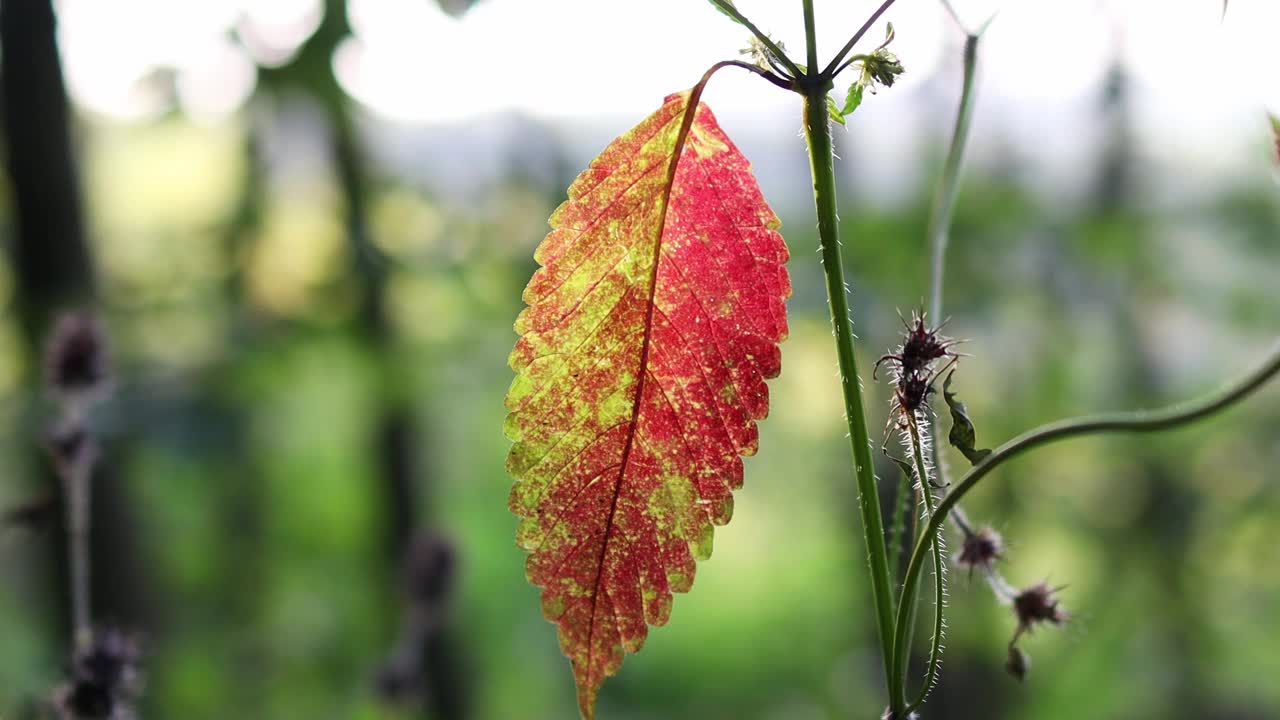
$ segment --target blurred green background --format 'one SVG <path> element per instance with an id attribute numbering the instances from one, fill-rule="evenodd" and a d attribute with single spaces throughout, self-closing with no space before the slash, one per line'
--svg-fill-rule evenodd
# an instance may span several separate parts
<path id="1" fill-rule="evenodd" d="M 7 168 L 0 197 L 0 237 L 9 251 L 0 271 L 0 508 L 15 508 L 58 491 L 41 448 L 53 413 L 41 381 L 40 346 L 58 309 L 93 306 L 107 325 L 117 369 L 116 395 L 93 419 L 105 449 L 95 488 L 93 558 L 95 618 L 141 632 L 146 648 L 143 718 L 575 718 L 572 678 L 514 545 L 502 429 L 513 321 L 546 220 L 579 168 L 612 137 L 642 117 L 628 108 L 549 118 L 521 110 L 469 117 L 459 98 L 439 96 L 463 121 L 398 121 L 355 99 L 335 59 L 354 28 L 343 0 L 309 3 L 283 53 L 247 52 L 249 87 L 213 111 L 190 100 L 183 68 L 159 62 L 131 86 L 136 108 L 110 114 L 73 78 L 67 126 L 58 119 L 59 79 L 48 0 L 2 0 Z M 956 383 L 987 446 L 1062 415 L 1163 404 L 1208 389 L 1259 360 L 1280 328 L 1280 201 L 1264 119 L 1213 126 L 1180 145 L 1178 116 L 1158 118 L 1165 135 L 1150 141 L 1152 94 L 1108 44 L 1089 83 L 1057 109 L 980 93 L 971 164 L 959 199 L 946 289 L 950 334 L 969 339 Z M 1224 416 L 1160 437 L 1083 439 L 1053 446 L 1005 466 L 971 496 L 970 517 L 996 526 L 1011 544 L 1003 572 L 1015 584 L 1060 583 L 1073 621 L 1023 642 L 1035 665 L 1021 686 L 1002 671 L 1014 617 L 978 583 L 954 572 L 942 684 L 925 708 L 928 718 L 1280 718 L 1280 388 L 1271 387 Z M 795 103 L 756 117 L 730 102 L 721 119 L 755 163 L 792 249 L 791 333 L 732 524 L 717 531 L 715 558 L 700 565 L 696 587 L 601 693 L 601 718 L 810 720 L 877 717 L 884 697 L 857 511 Z M 871 98 L 839 139 L 842 229 L 863 368 L 896 342 L 899 319 L 927 295 L 926 217 L 958 89 L 959 31 L 944 25 L 936 64 L 910 87 Z M 64 548 L 56 521 L 0 528 L 0 717 L 31 717 L 64 671 L 67 630 Z M 457 562 L 447 610 L 427 634 L 425 668 L 398 694 L 378 678 L 407 637 L 402 560 L 424 534 L 447 538 Z M 235 47 L 254 47 L 246 8 L 210 31 Z M 883 426 L 890 390 L 867 379 L 872 427 Z M 433 97 L 432 82 L 459 69 L 435 68 L 401 92 Z M 672 89 L 695 79 L 704 63 L 661 79 Z M 499 17 L 518 3 L 489 0 L 473 10 Z M 1099 34 L 1114 41 L 1122 22 L 1101 14 Z M 400 2 L 408 24 L 435 4 Z M 682 11 L 721 20 L 702 3 L 685 3 Z M 64 25 L 85 3 L 57 3 Z M 60 35 L 62 60 L 86 52 Z M 548 93 L 574 81 L 545 71 Z M 885 504 L 895 483 L 886 463 Z"/>

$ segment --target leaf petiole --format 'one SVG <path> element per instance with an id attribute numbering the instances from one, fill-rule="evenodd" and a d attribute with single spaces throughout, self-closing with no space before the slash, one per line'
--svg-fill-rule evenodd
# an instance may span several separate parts
<path id="1" fill-rule="evenodd" d="M 771 56 L 783 65 L 791 76 L 796 77 L 804 74 L 776 43 L 738 10 L 730 0 L 709 0 L 717 9 L 749 30 L 768 50 Z"/>

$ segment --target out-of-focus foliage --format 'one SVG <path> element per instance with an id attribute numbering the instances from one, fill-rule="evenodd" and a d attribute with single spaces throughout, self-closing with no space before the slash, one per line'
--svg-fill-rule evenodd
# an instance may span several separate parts
<path id="1" fill-rule="evenodd" d="M 417 718 L 386 702 L 374 679 L 403 633 L 403 592 L 392 518 L 407 508 L 390 492 L 379 426 L 389 404 L 413 415 L 413 521 L 450 536 L 459 562 L 448 614 L 449 660 L 476 718 L 560 719 L 574 713 L 574 688 L 513 541 L 502 429 L 512 329 L 533 250 L 577 165 L 600 148 L 561 150 L 537 122 L 522 126 L 520 146 L 546 148 L 544 164 L 513 153 L 500 180 L 466 200 L 393 170 L 392 152 L 367 152 L 360 194 L 369 243 L 351 243 L 351 199 L 336 168 L 326 111 L 313 98 L 264 89 L 240 114 L 213 124 L 171 115 L 127 125 L 83 115 L 75 133 L 104 317 L 120 369 L 115 399 L 96 416 L 111 482 L 127 507 L 100 506 L 95 549 L 124 534 L 131 554 L 96 557 L 98 595 L 118 601 L 145 639 L 144 718 Z M 1022 686 L 1003 672 L 1013 615 L 961 578 L 953 585 L 944 680 L 928 708 L 933 718 L 1265 718 L 1280 715 L 1280 579 L 1279 390 L 1273 388 L 1190 433 L 1071 441 L 1009 464 L 972 495 L 971 517 L 994 524 L 1009 542 L 1003 574 L 1026 585 L 1050 576 L 1075 616 L 1064 632 L 1041 632 L 1023 642 L 1036 667 Z M 1101 146 L 1084 193 L 1032 191 L 1024 156 L 978 157 L 959 194 L 948 279 L 949 334 L 968 339 L 954 385 L 988 446 L 1042 421 L 1080 412 L 1154 405 L 1199 391 L 1248 366 L 1277 335 L 1280 192 L 1264 171 L 1204 184 L 1176 199 L 1155 190 L 1164 179 L 1120 143 Z M 699 567 L 698 592 L 676 598 L 674 617 L 600 694 L 601 718 L 801 720 L 877 716 L 883 694 L 830 336 L 801 146 L 786 132 L 763 147 L 782 158 L 773 201 L 794 254 L 790 333 L 755 458 L 735 499 L 735 523 L 717 531 L 715 561 Z M 847 181 L 840 208 L 864 368 L 894 343 L 904 313 L 926 296 L 925 224 L 937 153 L 904 170 L 912 184 L 892 202 Z M 50 534 L 4 527 L 0 540 L 0 717 L 15 717 L 57 684 L 63 664 L 58 628 L 66 622 L 56 589 L 63 567 Z M 35 451 L 46 429 L 37 358 L 17 325 L 14 267 L 0 262 L 0 507 L 11 508 L 47 492 Z M 445 162 L 401 137 L 342 101 L 366 147 L 394 147 L 424 167 Z M 864 108 L 839 139 L 850 170 L 876 117 Z M 364 316 L 370 278 L 378 278 L 384 334 L 371 333 Z M 874 426 L 884 423 L 890 388 L 869 382 Z M 0 194 L 0 237 L 14 230 L 7 192 Z M 889 496 L 897 471 L 887 464 L 879 471 Z"/>

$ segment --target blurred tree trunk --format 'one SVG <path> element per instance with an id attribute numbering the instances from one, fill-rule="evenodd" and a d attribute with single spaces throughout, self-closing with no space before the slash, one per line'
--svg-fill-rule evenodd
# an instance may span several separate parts
<path id="1" fill-rule="evenodd" d="M 3 104 L 4 138 L 16 227 L 10 252 L 16 283 L 15 303 L 27 351 L 28 387 L 40 388 L 41 348 L 52 321 L 61 310 L 94 304 L 95 286 L 92 262 L 86 239 L 69 127 L 69 112 L 56 41 L 56 22 L 51 0 L 12 0 L 0 4 L 0 60 L 3 64 L 0 93 Z M 141 573 L 132 550 L 129 498 L 120 491 L 118 474 L 103 462 L 93 483 L 92 568 L 94 609 L 118 622 L 135 622 L 139 619 L 138 588 Z M 65 533 L 58 513 L 48 566 L 56 569 L 49 581 L 59 602 L 50 605 L 65 609 L 54 620 L 64 638 L 70 638 Z M 61 486 L 47 468 L 41 481 L 52 490 Z M 42 451 L 31 466 L 49 468 Z M 115 455 L 109 448 L 106 459 Z"/>
<path id="2" fill-rule="evenodd" d="M 91 262 L 86 244 L 68 127 L 68 107 L 56 44 L 55 20 L 50 0 L 22 0 L 0 3 L 0 54 L 3 64 L 3 101 L 7 156 L 16 220 L 16 234 L 11 253 L 18 288 L 17 303 L 25 334 L 37 348 L 50 318 L 59 308 L 91 301 L 94 289 Z"/>
<path id="3" fill-rule="evenodd" d="M 366 196 L 367 182 L 365 153 L 356 130 L 348 100 L 333 72 L 332 57 L 339 44 L 350 35 L 345 0 L 326 0 L 324 20 L 289 64 L 279 68 L 263 68 L 260 79 L 268 90 L 301 90 L 320 105 L 328 122 L 331 161 L 344 203 L 349 258 L 358 283 L 357 329 L 374 353 L 379 371 L 377 382 L 381 405 L 370 443 L 381 479 L 386 534 L 384 538 L 388 561 L 388 589 L 398 587 L 404 565 L 411 560 L 415 534 L 430 521 L 418 515 L 428 485 L 414 443 L 421 435 L 409 400 L 385 304 L 389 265 L 372 240 Z M 422 676 L 417 683 L 427 714 L 440 720 L 462 720 L 466 715 L 466 681 L 462 674 L 457 652 L 447 629 L 426 634 L 419 650 Z"/>

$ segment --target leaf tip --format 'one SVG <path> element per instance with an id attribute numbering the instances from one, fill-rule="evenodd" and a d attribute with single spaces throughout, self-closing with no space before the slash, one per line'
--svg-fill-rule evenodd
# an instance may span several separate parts
<path id="1" fill-rule="evenodd" d="M 575 681 L 577 686 L 577 696 L 580 715 L 583 720 L 595 720 L 595 708 L 598 694 L 602 681 L 593 677 L 589 669 L 584 673 L 580 671 L 579 664 L 575 661 L 574 666 Z"/>

